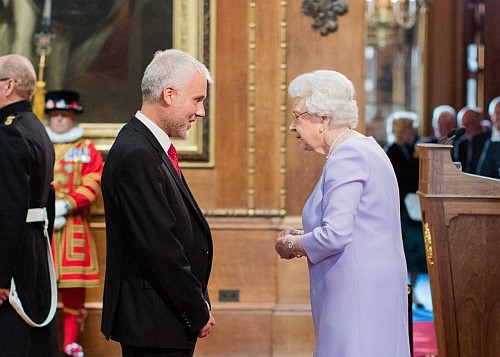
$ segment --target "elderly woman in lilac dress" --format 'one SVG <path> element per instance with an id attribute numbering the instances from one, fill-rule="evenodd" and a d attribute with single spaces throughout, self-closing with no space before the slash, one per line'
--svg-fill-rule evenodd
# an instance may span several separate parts
<path id="1" fill-rule="evenodd" d="M 406 357 L 410 355 L 407 308 L 407 274 L 401 234 L 398 186 L 392 166 L 384 151 L 373 138 L 365 136 L 353 130 L 358 124 L 358 109 L 354 99 L 355 91 L 351 82 L 343 74 L 333 71 L 321 70 L 301 75 L 292 81 L 288 91 L 293 102 L 293 121 L 289 127 L 303 150 L 316 152 L 326 157 L 323 171 L 315 188 L 304 206 L 302 215 L 303 231 L 287 228 L 278 236 L 275 247 L 282 259 L 307 257 L 309 269 L 311 306 L 316 340 L 314 357 L 364 357 L 369 356 Z"/>

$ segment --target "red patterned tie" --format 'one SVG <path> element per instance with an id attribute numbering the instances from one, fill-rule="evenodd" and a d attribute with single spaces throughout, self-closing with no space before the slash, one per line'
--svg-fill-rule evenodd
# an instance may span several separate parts
<path id="1" fill-rule="evenodd" d="M 168 155 L 170 159 L 180 178 L 182 178 L 182 176 L 180 168 L 178 162 L 178 155 L 176 150 L 173 144 L 171 144 L 169 149 L 168 150 Z"/>

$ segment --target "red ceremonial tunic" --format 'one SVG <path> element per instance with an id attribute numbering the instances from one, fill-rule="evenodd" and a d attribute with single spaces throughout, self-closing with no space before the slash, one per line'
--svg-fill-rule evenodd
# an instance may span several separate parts
<path id="1" fill-rule="evenodd" d="M 56 160 L 54 170 L 54 186 L 56 193 L 56 200 L 64 200 L 69 203 L 70 211 L 66 216 L 66 223 L 62 229 L 54 231 L 51 247 L 54 258 L 56 274 L 59 288 L 90 287 L 95 287 L 99 285 L 98 265 L 95 244 L 91 236 L 88 222 L 90 206 L 96 199 L 100 193 L 100 184 L 103 162 L 101 154 L 89 140 L 79 140 L 69 143 L 54 143 Z"/>

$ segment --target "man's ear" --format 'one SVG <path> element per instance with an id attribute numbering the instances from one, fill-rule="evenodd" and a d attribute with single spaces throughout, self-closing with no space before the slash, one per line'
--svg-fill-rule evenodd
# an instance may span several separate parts
<path id="1" fill-rule="evenodd" d="M 172 103 L 172 98 L 174 94 L 174 90 L 173 87 L 169 86 L 164 87 L 162 94 L 164 100 L 167 105 L 171 105 Z"/>
<path id="2" fill-rule="evenodd" d="M 6 96 L 10 96 L 14 91 L 14 88 L 16 84 L 15 81 L 13 81 L 9 80 L 9 82 L 5 89 L 5 94 Z"/>

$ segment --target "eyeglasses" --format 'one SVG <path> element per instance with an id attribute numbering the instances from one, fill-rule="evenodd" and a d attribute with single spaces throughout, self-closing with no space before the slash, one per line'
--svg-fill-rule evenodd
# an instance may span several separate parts
<path id="1" fill-rule="evenodd" d="M 16 79 L 8 77 L 9 78 L 2 78 L 1 77 L 0 82 L 3 81 L 12 80 L 17 83 Z"/>
<path id="2" fill-rule="evenodd" d="M 297 114 L 293 112 L 292 111 L 292 115 L 294 118 L 294 122 L 297 122 L 300 118 L 302 115 L 307 114 L 308 114 L 308 111 L 304 111 L 304 112 Z"/>

